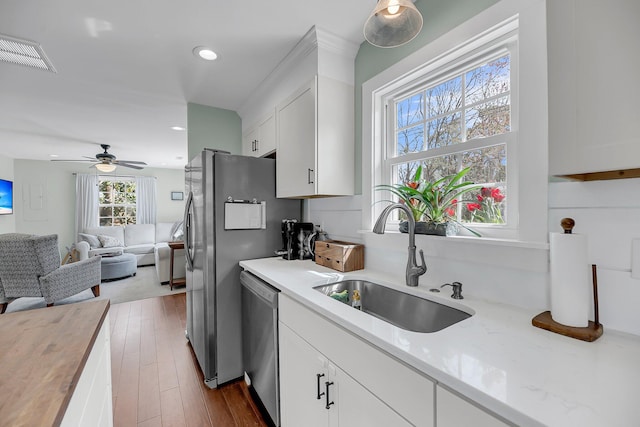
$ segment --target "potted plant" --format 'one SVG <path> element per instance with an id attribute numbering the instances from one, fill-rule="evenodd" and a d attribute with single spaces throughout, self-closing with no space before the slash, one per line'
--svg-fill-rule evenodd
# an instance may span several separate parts
<path id="1" fill-rule="evenodd" d="M 411 211 L 416 222 L 416 233 L 426 234 L 447 235 L 447 230 L 451 228 L 452 224 L 459 225 L 463 227 L 479 237 L 481 235 L 455 220 L 457 204 L 465 204 L 469 202 L 461 199 L 463 195 L 480 187 L 472 182 L 461 180 L 470 171 L 469 167 L 463 169 L 457 173 L 445 176 L 435 181 L 428 181 L 422 177 L 422 166 L 419 166 L 412 180 L 404 184 L 384 185 L 377 185 L 375 190 L 386 190 L 398 196 L 400 203 L 404 203 Z M 400 223 L 400 232 L 407 232 L 407 221 Z"/>

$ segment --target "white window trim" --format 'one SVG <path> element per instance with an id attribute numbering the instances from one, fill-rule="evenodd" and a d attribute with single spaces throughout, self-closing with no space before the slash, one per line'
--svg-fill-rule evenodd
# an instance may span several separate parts
<path id="1" fill-rule="evenodd" d="M 517 158 L 518 120 L 517 114 L 518 96 L 518 78 L 517 31 L 506 32 L 513 24 L 509 22 L 495 31 L 495 38 L 486 45 L 464 53 L 455 50 L 442 59 L 448 62 L 442 69 L 428 70 L 428 76 L 423 75 L 424 70 L 420 70 L 407 77 L 411 78 L 410 89 L 402 87 L 397 88 L 392 85 L 379 97 L 385 108 L 385 119 L 386 150 L 381 161 L 382 173 L 381 178 L 390 176 L 390 170 L 393 165 L 425 159 L 426 154 L 435 157 L 477 149 L 504 143 L 508 158 Z M 389 158 L 387 153 L 395 144 L 395 132 L 388 116 L 396 99 L 402 98 L 413 93 L 424 92 L 427 85 L 432 86 L 451 79 L 474 67 L 484 64 L 493 57 L 497 58 L 506 54 L 510 54 L 510 89 L 508 95 L 510 99 L 511 115 L 510 132 L 466 141 L 462 143 L 444 146 L 429 150 L 429 152 L 422 151 L 401 156 Z M 511 161 L 507 161 L 507 204 L 505 224 L 465 224 L 487 238 L 514 238 L 517 232 L 518 224 L 517 172 Z M 380 201 L 389 199 L 389 195 L 384 192 L 375 192 L 374 197 L 375 206 L 381 206 Z M 491 98 L 476 101 L 477 105 L 506 95 L 502 93 Z M 386 227 L 391 230 L 397 230 L 399 224 L 389 222 Z M 460 231 L 462 235 L 472 234 L 461 227 Z M 469 109 L 469 105 L 464 105 L 461 110 Z M 382 209 L 376 209 L 376 215 Z M 397 112 L 393 111 L 394 119 Z"/>
<path id="2" fill-rule="evenodd" d="M 369 230 L 383 207 L 375 202 L 376 196 L 373 183 L 382 181 L 382 161 L 384 154 L 384 147 L 381 141 L 385 131 L 383 96 L 392 90 L 407 84 L 416 70 L 426 73 L 443 67 L 452 52 L 456 52 L 460 56 L 486 45 L 490 42 L 517 29 L 519 47 L 518 51 L 519 81 L 528 83 L 519 88 L 519 102 L 513 106 L 513 115 L 519 118 L 517 124 L 518 140 L 516 157 L 511 157 L 507 167 L 517 168 L 518 173 L 512 175 L 517 182 L 513 183 L 517 188 L 519 213 L 517 220 L 518 228 L 508 230 L 501 236 L 483 239 L 489 244 L 497 238 L 521 243 L 528 242 L 538 247 L 547 243 L 547 178 L 548 172 L 547 124 L 546 9 L 545 0 L 503 0 L 405 58 L 363 84 L 362 97 L 363 204 L 362 215 L 363 230 Z M 420 240 L 430 236 L 418 236 Z"/>

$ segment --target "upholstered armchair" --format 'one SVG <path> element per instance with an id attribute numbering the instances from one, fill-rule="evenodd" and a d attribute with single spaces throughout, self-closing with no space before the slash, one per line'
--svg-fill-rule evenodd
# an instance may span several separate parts
<path id="1" fill-rule="evenodd" d="M 39 236 L 15 233 L 0 235 L 0 313 L 4 313 L 9 302 L 14 299 L 22 297 L 44 297 L 47 306 L 51 306 L 54 302 L 71 296 L 90 288 L 95 296 L 99 296 L 99 285 L 101 281 L 101 257 L 96 257 L 69 264 L 61 265 L 57 235 Z"/>

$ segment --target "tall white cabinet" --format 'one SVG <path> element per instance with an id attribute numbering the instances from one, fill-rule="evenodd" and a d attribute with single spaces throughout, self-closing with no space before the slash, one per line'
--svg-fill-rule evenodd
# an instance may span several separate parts
<path id="1" fill-rule="evenodd" d="M 549 100 L 549 171 L 551 175 L 566 175 L 640 168 L 640 134 L 637 130 L 637 123 L 640 116 L 640 87 L 637 83 L 637 71 L 640 67 L 640 49 L 636 46 L 640 36 L 640 2 L 631 0 L 565 0 L 547 2 L 547 16 Z"/>
<path id="2" fill-rule="evenodd" d="M 331 78 L 317 75 L 308 82 L 277 107 L 277 197 L 301 197 L 353 195 L 354 187 L 354 152 L 353 137 L 354 133 L 353 94 L 353 86 Z"/>
<path id="3" fill-rule="evenodd" d="M 302 198 L 353 195 L 355 178 L 354 103 L 354 62 L 359 46 L 345 40 L 313 26 L 239 110 L 243 123 L 248 125 L 243 131 L 243 153 L 247 155 L 263 156 L 275 151 L 277 178 L 277 196 L 283 198 Z"/>

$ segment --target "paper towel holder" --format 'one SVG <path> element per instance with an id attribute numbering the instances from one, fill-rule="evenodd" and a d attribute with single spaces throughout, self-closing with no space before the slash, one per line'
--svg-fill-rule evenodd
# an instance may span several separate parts
<path id="1" fill-rule="evenodd" d="M 592 275 L 594 302 L 594 321 L 588 321 L 588 326 L 584 327 L 575 327 L 564 325 L 553 320 L 550 311 L 546 311 L 536 316 L 532 319 L 532 325 L 549 331 L 580 340 L 591 342 L 603 335 L 603 327 L 599 322 L 598 294 L 597 289 L 597 268 L 595 264 L 592 264 Z M 561 224 L 565 234 L 571 234 L 575 223 L 574 219 L 568 218 L 562 218 Z"/>
<path id="2" fill-rule="evenodd" d="M 546 311 L 536 316 L 532 319 L 532 325 L 549 331 L 580 340 L 591 342 L 603 335 L 603 326 L 599 322 L 598 302 L 597 291 L 597 279 L 596 266 L 594 263 L 592 266 L 593 285 L 594 297 L 594 321 L 588 321 L 588 326 L 584 327 L 575 327 L 564 325 L 554 321 L 550 311 Z"/>

